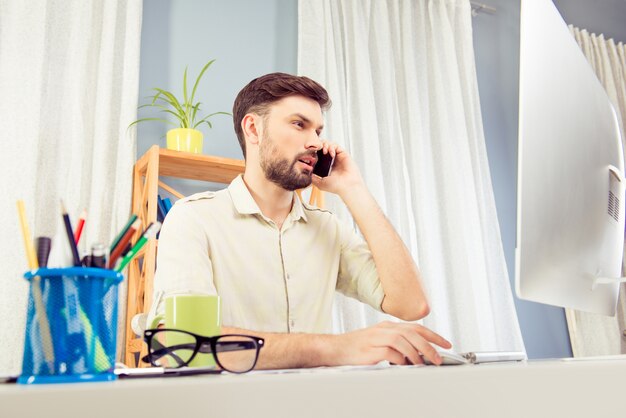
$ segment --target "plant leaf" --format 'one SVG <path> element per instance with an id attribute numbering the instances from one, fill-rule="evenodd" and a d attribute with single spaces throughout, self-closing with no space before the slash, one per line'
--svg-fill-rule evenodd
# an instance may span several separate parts
<path id="1" fill-rule="evenodd" d="M 147 104 L 140 107 L 154 107 L 159 109 L 163 112 L 169 113 L 175 117 L 181 127 L 184 127 L 184 122 L 185 116 L 177 109 L 167 100 L 163 98 L 159 98 L 164 102 L 165 105 L 157 103 L 151 104 Z M 174 110 L 169 109 L 173 108 Z"/>
<path id="2" fill-rule="evenodd" d="M 184 115 L 182 115 L 179 113 L 177 113 L 167 107 L 163 105 L 157 104 L 153 104 L 155 105 L 149 105 L 152 107 L 156 107 L 160 109 L 161 109 L 162 112 L 166 112 L 171 114 L 178 120 L 182 122 L 183 118 L 184 120 Z"/>
<path id="3" fill-rule="evenodd" d="M 202 123 L 206 123 L 208 124 L 210 128 L 212 128 L 212 124 L 209 122 L 209 118 L 210 118 L 215 115 L 221 114 L 230 116 L 232 114 L 225 112 L 216 112 L 206 116 L 194 124 L 194 128 L 201 124 Z"/>
<path id="4" fill-rule="evenodd" d="M 203 68 L 199 74 L 195 82 L 190 99 L 190 102 L 194 103 L 193 102 L 198 85 L 202 77 L 206 71 L 213 62 L 215 62 L 215 59 L 209 61 Z"/>
<path id="5" fill-rule="evenodd" d="M 199 121 L 194 125 L 194 129 L 195 128 L 200 125 L 200 124 L 205 123 L 210 127 L 208 128 L 212 128 L 212 125 L 208 119 L 208 116 Z"/>
<path id="6" fill-rule="evenodd" d="M 188 67 L 185 67 L 184 75 L 183 80 L 183 97 L 184 101 L 183 104 L 185 112 L 185 117 L 187 120 L 187 122 L 191 122 L 187 119 L 189 119 L 190 105 L 188 100 L 187 85 L 187 79 Z"/>
<path id="7" fill-rule="evenodd" d="M 169 109 L 164 108 L 163 110 L 162 108 L 162 112 L 165 112 L 170 114 L 174 116 L 177 120 L 182 121 L 179 114 Z"/>
<path id="8" fill-rule="evenodd" d="M 187 75 L 188 67 L 185 67 L 184 75 L 183 80 L 183 97 L 185 106 L 188 106 L 187 84 Z"/>
<path id="9" fill-rule="evenodd" d="M 212 126 L 208 120 L 210 116 L 208 116 L 204 118 L 195 123 L 193 126 L 195 128 L 201 124 L 203 123 L 207 123 L 211 129 L 212 127 Z"/>
<path id="10" fill-rule="evenodd" d="M 161 94 L 160 92 L 156 92 L 158 93 L 153 96 L 152 97 L 152 104 L 156 103 L 156 102 L 159 98 L 163 99 L 159 96 L 161 96 Z M 157 90 L 157 88 L 153 88 L 153 90 Z"/>
<path id="11" fill-rule="evenodd" d="M 191 123 L 194 123 L 196 116 L 197 112 L 199 109 L 201 102 L 197 102 L 193 107 L 191 117 L 190 119 Z"/>
<path id="12" fill-rule="evenodd" d="M 138 123 L 148 121 L 158 121 L 167 123 L 172 125 L 177 126 L 176 124 L 168 120 L 161 118 L 141 118 L 143 119 L 139 119 L 131 123 L 128 127 L 129 128 Z"/>
<path id="13" fill-rule="evenodd" d="M 160 97 L 159 100 L 161 101 L 150 105 L 153 107 L 164 108 L 170 108 L 178 112 L 179 114 L 178 118 L 184 118 L 184 109 L 178 105 L 170 99 L 166 97 Z"/>
<path id="14" fill-rule="evenodd" d="M 157 91 L 167 98 L 167 102 L 178 111 L 181 115 L 185 115 L 186 114 L 183 108 L 177 98 L 170 92 L 162 89 L 156 88 L 154 89 L 157 90 Z"/>

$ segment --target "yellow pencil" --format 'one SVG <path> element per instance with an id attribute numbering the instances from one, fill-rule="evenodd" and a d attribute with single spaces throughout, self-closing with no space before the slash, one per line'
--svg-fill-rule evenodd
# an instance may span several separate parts
<path id="1" fill-rule="evenodd" d="M 43 301 L 43 297 L 41 287 L 40 279 L 37 275 L 32 282 L 32 289 L 35 309 L 39 324 L 44 354 L 45 359 L 48 365 L 50 373 L 54 371 L 54 353 L 52 345 L 52 341 L 49 323 Z M 20 222 L 29 268 L 32 270 L 39 267 L 29 228 L 27 221 L 24 202 L 18 199 L 17 205 Z"/>
<path id="2" fill-rule="evenodd" d="M 39 268 L 34 246 L 32 241 L 31 236 L 30 230 L 27 222 L 24 203 L 22 200 L 18 200 L 17 203 L 18 212 L 20 220 L 21 229 L 24 241 L 25 249 L 28 263 L 30 270 Z"/>

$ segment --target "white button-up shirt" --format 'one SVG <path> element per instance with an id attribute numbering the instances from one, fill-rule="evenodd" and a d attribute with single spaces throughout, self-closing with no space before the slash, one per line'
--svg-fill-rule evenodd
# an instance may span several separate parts
<path id="1" fill-rule="evenodd" d="M 155 292 L 163 291 L 165 296 L 179 294 L 217 294 L 221 296 L 222 325 L 267 332 L 294 332 L 327 333 L 332 331 L 331 315 L 333 298 L 335 290 L 366 303 L 380 311 L 384 294 L 371 253 L 365 241 L 349 226 L 342 223 L 330 212 L 302 203 L 294 192 L 293 207 L 280 230 L 271 219 L 263 216 L 240 175 L 226 189 L 216 192 L 199 193 L 178 201 L 167 215 L 160 234 L 154 288 Z M 156 312 L 163 312 L 164 306 L 162 298 Z"/>

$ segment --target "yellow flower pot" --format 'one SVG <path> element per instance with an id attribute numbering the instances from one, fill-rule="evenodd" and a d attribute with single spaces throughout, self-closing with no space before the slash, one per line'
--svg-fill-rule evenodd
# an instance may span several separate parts
<path id="1" fill-rule="evenodd" d="M 193 153 L 202 154 L 203 140 L 203 135 L 201 131 L 195 129 L 185 128 L 179 128 L 175 129 L 172 129 L 167 132 L 166 139 L 168 149 Z"/>

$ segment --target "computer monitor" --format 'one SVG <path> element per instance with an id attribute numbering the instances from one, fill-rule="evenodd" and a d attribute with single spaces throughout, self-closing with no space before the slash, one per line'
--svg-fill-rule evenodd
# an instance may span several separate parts
<path id="1" fill-rule="evenodd" d="M 621 271 L 624 236 L 624 163 L 618 117 L 605 91 L 553 3 L 549 0 L 522 0 L 521 15 L 519 105 L 518 185 L 516 256 L 516 292 L 519 298 L 553 305 L 615 316 Z"/>

